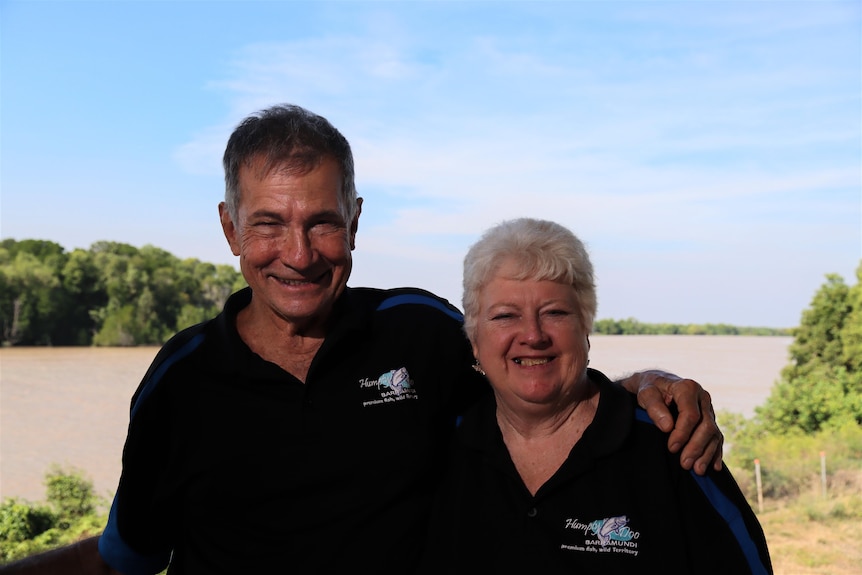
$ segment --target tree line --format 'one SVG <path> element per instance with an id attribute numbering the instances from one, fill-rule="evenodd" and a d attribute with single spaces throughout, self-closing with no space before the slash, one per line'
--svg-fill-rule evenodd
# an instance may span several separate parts
<path id="1" fill-rule="evenodd" d="M 20 240 L 5 239 L 0 242 L 0 344 L 30 346 L 50 345 L 117 346 L 160 345 L 179 330 L 212 317 L 218 313 L 229 295 L 246 284 L 240 273 L 231 265 L 216 265 L 193 259 L 182 259 L 149 244 L 139 248 L 124 243 L 105 241 L 96 242 L 88 249 L 75 249 L 69 253 L 56 242 L 33 239 Z M 604 319 L 595 322 L 594 333 L 606 335 L 678 334 L 693 335 L 790 335 L 790 329 L 758 327 L 741 327 L 724 324 L 648 324 L 629 318 L 624 320 Z"/>
<path id="2" fill-rule="evenodd" d="M 633 318 L 621 319 L 601 319 L 594 322 L 593 333 L 604 335 L 738 335 L 775 336 L 792 335 L 792 328 L 750 327 L 743 327 L 726 324 L 683 324 L 661 323 L 643 323 Z"/>
<path id="3" fill-rule="evenodd" d="M 32 239 L 21 240 L 5 239 L 0 242 L 0 342 L 4 345 L 136 346 L 161 344 L 178 330 L 210 318 L 217 314 L 230 294 L 246 285 L 240 273 L 231 265 L 216 265 L 193 259 L 181 259 L 162 249 L 149 245 L 138 248 L 124 243 L 105 241 L 96 242 L 88 249 L 75 249 L 69 253 L 56 242 Z"/>

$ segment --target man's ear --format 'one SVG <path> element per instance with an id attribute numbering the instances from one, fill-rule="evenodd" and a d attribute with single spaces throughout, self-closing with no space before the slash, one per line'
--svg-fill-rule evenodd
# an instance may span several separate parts
<path id="1" fill-rule="evenodd" d="M 225 202 L 220 202 L 218 206 L 220 220 L 225 237 L 234 256 L 240 256 L 240 249 L 236 227 L 230 215 Z"/>
<path id="2" fill-rule="evenodd" d="M 359 197 L 358 196 L 357 201 L 356 213 L 350 225 L 350 249 L 353 250 L 355 249 L 355 240 L 356 234 L 358 230 L 358 223 L 362 208 L 363 198 Z"/>

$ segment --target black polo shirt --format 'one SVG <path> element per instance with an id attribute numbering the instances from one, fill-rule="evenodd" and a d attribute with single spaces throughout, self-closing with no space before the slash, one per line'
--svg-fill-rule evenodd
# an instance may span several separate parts
<path id="1" fill-rule="evenodd" d="M 636 407 L 634 396 L 612 384 L 600 373 L 590 369 L 590 378 L 600 386 L 600 400 L 594 419 L 559 470 L 533 496 L 524 485 L 507 450 L 496 420 L 494 399 L 490 396 L 465 414 L 432 522 L 422 573 L 599 573 L 726 574 L 772 573 L 763 530 L 727 468 L 701 477 L 681 469 L 678 456 L 667 451 L 667 436 L 655 427 L 642 409 Z"/>
<path id="2" fill-rule="evenodd" d="M 217 319 L 180 332 L 161 349 L 133 398 L 129 430 L 123 457 L 123 470 L 108 525 L 100 541 L 100 552 L 112 567 L 129 574 L 158 572 L 170 561 L 169 573 L 206 573 L 349 572 L 403 573 L 414 566 L 423 544 L 431 501 L 454 418 L 488 388 L 470 367 L 473 355 L 462 331 L 460 311 L 432 294 L 416 289 L 379 290 L 349 287 L 334 307 L 331 330 L 312 363 L 305 384 L 255 354 L 241 341 L 235 327 L 236 314 L 251 301 L 248 288 L 232 296 Z"/>

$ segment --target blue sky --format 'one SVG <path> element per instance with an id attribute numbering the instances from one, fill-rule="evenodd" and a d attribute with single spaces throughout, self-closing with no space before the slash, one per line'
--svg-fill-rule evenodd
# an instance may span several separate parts
<path id="1" fill-rule="evenodd" d="M 635 318 L 646 322 L 709 323 L 793 327 L 828 273 L 839 273 L 851 285 L 862 256 L 862 6 L 859 1 L 418 2 L 32 1 L 0 2 L 0 238 L 54 240 L 70 251 L 103 240 L 161 247 L 178 256 L 236 265 L 218 224 L 217 205 L 224 193 L 220 159 L 229 132 L 245 115 L 274 103 L 294 102 L 327 117 L 344 133 L 354 148 L 359 193 L 365 199 L 351 284 L 383 287 L 417 284 L 460 305 L 460 263 L 469 244 L 486 228 L 509 217 L 549 218 L 568 226 L 588 244 L 597 272 L 600 318 Z"/>

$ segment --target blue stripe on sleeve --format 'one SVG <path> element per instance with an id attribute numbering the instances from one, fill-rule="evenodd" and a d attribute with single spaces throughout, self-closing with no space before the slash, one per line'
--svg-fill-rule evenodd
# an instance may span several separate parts
<path id="1" fill-rule="evenodd" d="M 115 496 L 111 509 L 106 527 L 99 539 L 98 546 L 101 557 L 111 568 L 126 575 L 152 575 L 160 572 L 169 564 L 171 553 L 149 556 L 138 553 L 127 545 L 120 535 L 117 526 L 117 501 Z"/>
<path id="2" fill-rule="evenodd" d="M 761 561 L 757 547 L 749 533 L 739 508 L 722 492 L 711 478 L 704 476 L 699 476 L 691 470 L 691 474 L 706 496 L 728 525 L 745 556 L 752 574 L 757 575 L 766 575 L 768 571 Z"/>
<path id="3" fill-rule="evenodd" d="M 438 300 L 430 296 L 419 294 L 402 294 L 385 299 L 377 308 L 378 311 L 386 310 L 399 305 L 410 304 L 426 305 L 440 310 L 459 322 L 463 322 L 463 315 L 459 312 L 455 311 Z"/>
<path id="4" fill-rule="evenodd" d="M 757 547 L 749 533 L 739 508 L 724 494 L 711 478 L 698 475 L 692 469 L 690 473 L 711 504 L 725 521 L 736 539 L 745 556 L 752 574 L 757 575 L 767 575 L 768 571 L 762 563 Z M 635 416 L 638 421 L 654 424 L 644 409 L 638 407 L 635 411 Z"/>
<path id="5" fill-rule="evenodd" d="M 635 416 L 636 420 L 654 425 L 654 423 L 649 416 L 647 412 L 643 408 L 637 407 L 635 410 Z"/>
<path id="6" fill-rule="evenodd" d="M 131 411 L 131 415 L 133 418 L 139 405 L 143 403 L 156 387 L 165 373 L 173 364 L 189 355 L 193 351 L 203 342 L 204 334 L 198 334 L 190 340 L 178 350 L 167 358 L 155 371 L 144 386 L 136 401 Z"/>

